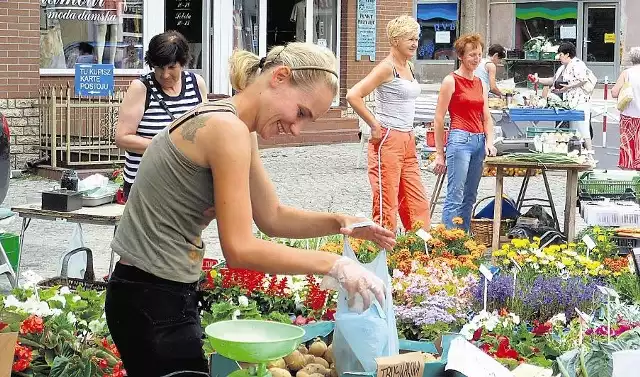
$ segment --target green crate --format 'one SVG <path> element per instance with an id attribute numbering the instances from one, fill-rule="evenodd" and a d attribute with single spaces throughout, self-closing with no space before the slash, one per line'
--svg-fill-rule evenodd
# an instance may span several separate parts
<path id="1" fill-rule="evenodd" d="M 11 233 L 4 233 L 0 235 L 0 242 L 6 253 L 10 263 L 14 271 L 18 271 L 18 263 L 20 250 L 19 241 L 19 236 L 15 234 Z"/>
<path id="2" fill-rule="evenodd" d="M 636 195 L 640 193 L 640 174 L 634 171 L 620 171 L 594 170 L 581 174 L 578 184 L 579 188 L 579 192 L 584 192 L 591 195 L 600 196 L 620 195 L 624 194 L 627 189 L 633 190 Z"/>
<path id="3" fill-rule="evenodd" d="M 526 135 L 528 138 L 532 138 L 538 135 L 541 135 L 545 133 L 554 133 L 558 132 L 563 133 L 571 133 L 575 131 L 570 129 L 565 128 L 545 127 L 527 127 L 526 130 Z"/>
<path id="4" fill-rule="evenodd" d="M 555 52 L 541 52 L 540 55 L 540 59 L 543 60 L 556 60 L 556 57 L 557 53 Z"/>
<path id="5" fill-rule="evenodd" d="M 525 60 L 539 60 L 540 58 L 540 52 L 536 51 L 525 51 Z"/>

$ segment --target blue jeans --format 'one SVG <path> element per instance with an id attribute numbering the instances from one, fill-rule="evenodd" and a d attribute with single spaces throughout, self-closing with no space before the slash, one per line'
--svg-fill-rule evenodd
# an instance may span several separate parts
<path id="1" fill-rule="evenodd" d="M 442 220 L 447 229 L 456 228 L 461 228 L 467 231 L 469 230 L 472 209 L 477 197 L 477 193 L 482 174 L 485 155 L 485 135 L 471 133 L 461 130 L 455 129 L 450 131 L 448 138 L 446 150 L 447 180 L 447 191 L 443 209 Z M 454 224 L 452 220 L 456 217 L 462 218 L 462 224 Z"/>

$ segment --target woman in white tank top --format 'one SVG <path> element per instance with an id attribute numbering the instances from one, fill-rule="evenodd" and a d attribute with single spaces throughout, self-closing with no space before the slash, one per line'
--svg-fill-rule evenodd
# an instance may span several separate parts
<path id="1" fill-rule="evenodd" d="M 617 99 L 624 84 L 628 83 L 632 89 L 633 98 L 626 108 L 620 114 L 620 143 L 619 162 L 618 164 L 621 169 L 640 170 L 640 47 L 634 47 L 629 52 L 629 57 L 632 67 L 628 68 L 621 73 L 612 90 L 612 96 Z"/>

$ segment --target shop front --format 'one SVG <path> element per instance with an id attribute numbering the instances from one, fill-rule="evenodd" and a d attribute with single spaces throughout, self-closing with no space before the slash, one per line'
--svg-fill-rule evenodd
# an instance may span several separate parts
<path id="1" fill-rule="evenodd" d="M 456 55 L 453 45 L 455 41 L 459 24 L 458 15 L 458 0 L 417 0 L 415 14 L 421 29 L 418 48 L 415 62 L 419 81 L 424 83 L 433 82 L 439 82 L 450 72 L 454 70 Z"/>
<path id="2" fill-rule="evenodd" d="M 584 61 L 601 82 L 615 80 L 623 64 L 623 53 L 626 37 L 635 31 L 640 33 L 640 27 L 628 22 L 628 16 L 632 14 L 625 7 L 638 7 L 628 0 L 535 1 L 528 0 L 502 1 L 493 0 L 489 5 L 488 35 L 490 35 L 490 43 L 499 43 L 510 50 L 505 63 L 508 69 L 512 69 L 517 82 L 525 80 L 526 74 L 536 67 L 550 72 L 557 68 L 554 51 L 561 42 L 572 42 L 576 47 L 577 56 Z"/>

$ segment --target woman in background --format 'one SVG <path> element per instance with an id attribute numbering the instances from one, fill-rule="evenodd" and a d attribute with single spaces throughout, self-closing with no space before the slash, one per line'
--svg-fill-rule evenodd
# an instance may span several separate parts
<path id="1" fill-rule="evenodd" d="M 412 229 L 419 221 L 425 230 L 430 230 L 430 218 L 428 201 L 421 179 L 413 130 L 416 100 L 421 92 L 421 87 L 415 78 L 410 60 L 416 53 L 420 27 L 413 17 L 401 16 L 390 21 L 387 26 L 387 34 L 391 47 L 390 54 L 365 77 L 348 91 L 346 98 L 354 110 L 371 128 L 368 152 L 368 173 L 373 195 L 373 220 L 390 230 L 395 231 L 398 213 L 405 229 Z M 370 113 L 363 99 L 375 90 L 375 114 Z"/>
<path id="2" fill-rule="evenodd" d="M 177 31 L 168 31 L 152 37 L 144 60 L 153 71 L 131 82 L 120 107 L 115 138 L 116 145 L 125 150 L 125 159 L 123 192 L 126 201 L 134 182 L 143 153 L 150 144 L 152 138 L 173 121 L 202 102 L 206 102 L 207 95 L 206 84 L 201 76 L 184 70 L 190 60 L 189 45 L 184 36 Z"/>
<path id="3" fill-rule="evenodd" d="M 489 46 L 487 58 L 482 59 L 478 67 L 474 73 L 490 91 L 488 92 L 499 96 L 503 96 L 502 91 L 498 88 L 496 79 L 497 67 L 506 56 L 506 52 L 503 46 L 496 44 Z"/>
<path id="4" fill-rule="evenodd" d="M 625 69 L 620 75 L 615 85 L 612 89 L 612 96 L 617 99 L 625 82 L 629 84 L 633 94 L 633 98 L 629 103 L 625 109 L 620 112 L 620 148 L 618 165 L 621 169 L 640 170 L 640 47 L 633 47 L 629 52 L 629 57 L 632 67 Z"/>
<path id="5" fill-rule="evenodd" d="M 482 174 L 485 155 L 495 156 L 496 152 L 494 145 L 493 123 L 488 105 L 488 89 L 474 73 L 478 67 L 482 57 L 483 43 L 480 34 L 467 34 L 460 37 L 454 44 L 461 67 L 443 79 L 440 91 L 434 120 L 436 148 L 435 173 L 440 175 L 447 171 L 447 189 L 442 218 L 444 225 L 448 228 L 460 227 L 468 231 L 470 224 L 472 208 L 476 200 L 478 188 Z M 448 110 L 451 121 L 445 160 L 444 141 L 444 118 Z M 453 219 L 457 217 L 462 218 L 462 224 L 455 224 Z"/>

